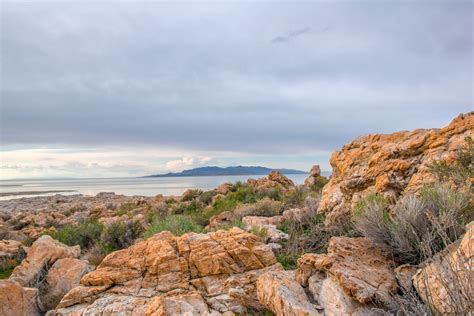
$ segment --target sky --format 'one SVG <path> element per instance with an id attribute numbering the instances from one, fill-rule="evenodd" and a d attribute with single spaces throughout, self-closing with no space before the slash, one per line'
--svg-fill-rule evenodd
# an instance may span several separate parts
<path id="1" fill-rule="evenodd" d="M 308 170 L 314 164 L 320 164 L 323 170 L 330 170 L 329 159 L 332 152 L 361 135 L 445 126 L 460 113 L 473 110 L 473 1 L 221 1 L 217 2 L 149 1 L 0 1 L 1 38 L 0 97 L 0 179 L 56 177 L 106 177 L 139 176 L 209 165 L 257 165 Z"/>

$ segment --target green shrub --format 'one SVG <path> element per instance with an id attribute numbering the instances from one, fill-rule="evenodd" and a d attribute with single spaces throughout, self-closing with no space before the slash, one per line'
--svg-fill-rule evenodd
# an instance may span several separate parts
<path id="1" fill-rule="evenodd" d="M 138 207 L 136 203 L 134 202 L 124 202 L 126 203 L 122 203 L 122 204 L 115 214 L 118 216 L 122 216 L 125 215 L 134 209 L 135 209 Z"/>
<path id="2" fill-rule="evenodd" d="M 188 232 L 202 232 L 203 227 L 195 223 L 189 215 L 170 215 L 163 218 L 155 218 L 152 224 L 146 231 L 144 235 L 146 238 L 150 237 L 155 234 L 164 231 L 169 231 L 176 236 L 180 236 Z"/>
<path id="3" fill-rule="evenodd" d="M 134 244 L 134 241 L 139 238 L 140 238 L 144 231 L 144 229 L 140 222 L 135 220 L 130 220 L 123 222 L 115 222 L 105 225 L 100 238 L 101 244 L 106 252 L 109 253 L 113 251 L 126 248 Z"/>
<path id="4" fill-rule="evenodd" d="M 282 265 L 285 270 L 292 270 L 296 269 L 298 256 L 297 254 L 287 253 L 278 253 L 276 256 L 276 260 Z"/>
<path id="5" fill-rule="evenodd" d="M 80 245 L 82 249 L 90 248 L 95 242 L 99 240 L 103 229 L 103 225 L 99 223 L 96 219 L 92 219 L 77 225 L 65 226 L 54 232 L 48 232 L 47 234 L 53 238 L 65 244 L 70 246 L 75 245 Z"/>
<path id="6" fill-rule="evenodd" d="M 467 221 L 471 220 L 474 212 L 469 194 L 454 191 L 445 185 L 436 184 L 422 189 L 421 196 L 407 195 L 401 198 L 390 212 L 388 205 L 383 199 L 370 197 L 362 202 L 355 220 L 355 226 L 363 235 L 369 238 L 374 242 L 391 249 L 394 259 L 400 263 L 417 264 L 438 252 L 457 239 L 464 231 L 464 226 Z"/>

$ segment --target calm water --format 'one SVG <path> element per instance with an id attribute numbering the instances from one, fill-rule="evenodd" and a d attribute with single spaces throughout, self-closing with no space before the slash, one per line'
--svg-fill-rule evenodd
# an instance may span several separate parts
<path id="1" fill-rule="evenodd" d="M 248 176 L 219 176 L 197 177 L 155 178 L 114 178 L 88 179 L 22 180 L 6 180 L 0 181 L 0 200 L 6 200 L 16 198 L 42 196 L 60 194 L 74 194 L 95 195 L 101 192 L 115 192 L 116 194 L 133 195 L 154 196 L 158 194 L 169 195 L 179 195 L 187 189 L 194 188 L 207 190 L 212 189 L 225 182 L 230 182 L 245 181 L 250 178 L 260 178 L 265 176 L 261 175 Z M 302 184 L 308 175 L 306 174 L 299 174 L 297 175 L 288 175 L 288 177 L 298 184 Z M 57 192 L 39 193 L 46 191 L 55 191 Z"/>

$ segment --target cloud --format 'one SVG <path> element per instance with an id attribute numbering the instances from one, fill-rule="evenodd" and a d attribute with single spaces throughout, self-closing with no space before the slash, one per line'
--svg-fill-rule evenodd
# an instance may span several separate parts
<path id="1" fill-rule="evenodd" d="M 278 36 L 272 39 L 271 42 L 272 43 L 283 43 L 288 42 L 301 35 L 311 32 L 311 28 L 307 27 L 305 28 L 292 31 L 291 31 L 286 35 L 282 36 Z"/>
<path id="2" fill-rule="evenodd" d="M 55 153 L 45 158 L 67 159 L 57 151 L 62 148 L 80 151 L 78 162 L 97 161 L 86 155 L 88 148 L 98 148 L 115 165 L 124 160 L 114 154 L 121 148 L 134 155 L 126 157 L 130 164 L 141 163 L 139 157 L 150 154 L 146 166 L 152 166 L 155 157 L 163 167 L 168 161 L 178 160 L 185 167 L 184 157 L 210 157 L 215 161 L 238 162 L 245 158 L 258 163 L 258 157 L 273 157 L 265 162 L 283 167 L 293 162 L 309 170 L 312 155 L 314 162 L 325 162 L 332 151 L 362 134 L 391 132 L 395 130 L 445 126 L 458 113 L 472 110 L 473 99 L 472 2 L 434 2 L 429 5 L 413 2 L 320 2 L 196 3 L 130 2 L 112 3 L 40 2 L 2 2 L 1 23 L 2 28 L 0 82 L 0 142 L 2 148 L 55 148 Z M 24 154 L 12 163 L 23 163 L 28 157 Z M 51 166 L 42 160 L 33 162 L 43 166 Z M 324 151 L 326 159 L 317 156 Z"/>
<path id="3" fill-rule="evenodd" d="M 166 169 L 172 171 L 180 171 L 187 168 L 195 167 L 204 165 L 209 163 L 212 159 L 209 157 L 184 157 L 181 159 L 168 161 L 166 164 Z"/>

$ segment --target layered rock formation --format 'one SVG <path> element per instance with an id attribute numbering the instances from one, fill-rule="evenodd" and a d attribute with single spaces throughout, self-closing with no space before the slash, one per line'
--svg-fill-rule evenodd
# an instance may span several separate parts
<path id="1" fill-rule="evenodd" d="M 175 315 L 187 312 L 191 314 L 216 314 L 228 312 L 245 313 L 249 309 L 259 310 L 263 309 L 256 296 L 255 281 L 260 274 L 271 270 L 282 271 L 281 265 L 277 264 L 272 251 L 269 247 L 259 242 L 257 237 L 238 228 L 233 228 L 228 231 L 219 231 L 206 234 L 189 233 L 177 238 L 168 232 L 160 233 L 127 249 L 117 251 L 106 257 L 96 270 L 84 276 L 81 280 L 81 285 L 73 289 L 63 298 L 54 314 L 61 315 L 72 314 L 121 313 L 128 314 Z"/>
<path id="2" fill-rule="evenodd" d="M 92 269 L 85 260 L 74 259 L 80 255 L 80 246 L 69 247 L 45 235 L 34 242 L 28 251 L 27 257 L 13 271 L 9 279 L 0 281 L 1 315 L 39 315 L 54 307 L 68 291 L 79 284 L 79 280 L 84 274 Z"/>
<path id="3" fill-rule="evenodd" d="M 432 177 L 427 167 L 434 160 L 443 159 L 449 161 L 453 160 L 457 151 L 465 144 L 465 139 L 468 135 L 472 138 L 474 129 L 474 112 L 466 114 L 461 114 L 450 123 L 447 127 L 439 129 L 420 129 L 413 131 L 404 131 L 391 134 L 376 134 L 360 137 L 333 154 L 330 160 L 333 169 L 332 176 L 328 184 L 324 187 L 321 201 L 318 211 L 327 215 L 327 224 L 341 221 L 352 210 L 356 202 L 371 193 L 378 193 L 383 195 L 390 201 L 394 201 L 403 193 L 408 191 L 412 192 L 418 190 L 422 184 L 429 182 Z"/>
<path id="4" fill-rule="evenodd" d="M 426 303 L 433 307 L 441 314 L 459 315 L 463 315 L 474 310 L 474 222 L 471 222 L 467 227 L 464 237 L 433 257 L 422 265 L 413 278 L 413 284 L 419 294 Z"/>

